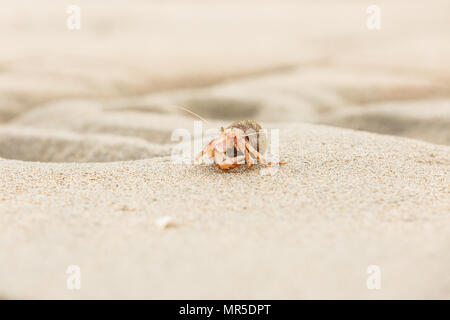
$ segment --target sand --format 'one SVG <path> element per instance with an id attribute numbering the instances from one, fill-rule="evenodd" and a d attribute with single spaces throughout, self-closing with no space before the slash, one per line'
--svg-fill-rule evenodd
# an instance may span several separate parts
<path id="1" fill-rule="evenodd" d="M 297 125 L 283 131 L 281 148 L 288 163 L 272 176 L 260 176 L 257 169 L 225 173 L 208 166 L 175 165 L 167 159 L 132 161 L 103 164 L 51 164 L 1 160 L 1 244 L 15 250 L 2 250 L 1 282 L 3 291 L 11 297 L 72 298 L 339 298 L 419 298 L 448 297 L 450 285 L 447 274 L 448 230 L 450 224 L 449 177 L 450 148 L 404 139 L 310 125 Z M 365 287 L 366 267 L 372 264 L 380 265 L 385 275 L 383 290 L 372 292 Z M 65 289 L 65 267 L 72 264 L 80 265 L 83 276 L 83 287 L 78 293 Z M 163 231 L 154 226 L 154 221 L 169 214 L 177 226 Z"/>
<path id="2" fill-rule="evenodd" d="M 331 299 L 450 299 L 450 91 L 448 1 L 429 1 L 425 11 L 420 1 L 379 1 L 383 12 L 383 29 L 375 32 L 365 29 L 365 5 L 356 1 L 309 3 L 290 1 L 189 1 L 134 1 L 134 6 L 90 0 L 80 2 L 84 14 L 82 30 L 74 32 L 64 29 L 65 5 L 43 0 L 41 6 L 31 8 L 19 0 L 0 13 L 0 34 L 5 41 L 0 52 L 0 298 L 5 299 L 100 299 L 107 298 L 194 299 Z M 179 128 L 193 133 L 195 117 L 176 106 L 183 106 L 207 119 L 204 129 L 217 129 L 243 117 L 256 120 L 266 128 L 280 130 L 280 157 L 288 162 L 270 175 L 261 175 L 260 166 L 223 173 L 212 166 L 174 163 L 170 156 L 176 143 L 172 133 Z M 81 290 L 68 290 L 66 269 L 73 264 L 81 268 Z M 370 291 L 366 285 L 369 265 L 380 266 L 382 288 Z"/>

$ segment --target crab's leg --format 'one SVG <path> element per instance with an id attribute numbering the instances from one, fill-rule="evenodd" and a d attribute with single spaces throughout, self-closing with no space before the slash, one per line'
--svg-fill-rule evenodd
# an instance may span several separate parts
<path id="1" fill-rule="evenodd" d="M 253 166 L 253 160 L 249 155 L 249 153 L 246 147 L 245 146 L 245 138 L 244 138 L 241 136 L 236 136 L 235 138 L 235 142 L 237 146 L 241 153 L 243 153 L 245 156 L 245 161 L 247 165 L 247 168 L 249 168 Z"/>
<path id="2" fill-rule="evenodd" d="M 246 141 L 245 140 L 245 144 L 249 151 L 251 153 L 255 156 L 256 156 L 259 161 L 264 164 L 268 167 L 272 165 L 274 163 L 266 161 L 258 151 L 253 148 L 251 144 Z M 287 162 L 283 160 L 278 162 L 275 164 L 282 165 L 287 163 Z"/>
<path id="3" fill-rule="evenodd" d="M 211 157 L 214 155 L 214 149 L 216 146 L 218 144 L 222 142 L 223 142 L 224 138 L 223 136 L 218 138 L 217 138 L 210 141 L 204 148 L 196 157 L 196 162 L 198 162 L 201 157 L 206 154 L 208 154 L 210 158 Z"/>
<path id="4" fill-rule="evenodd" d="M 225 157 L 223 156 L 222 152 L 215 152 L 215 149 L 214 151 L 214 162 L 217 164 L 221 164 L 225 161 Z"/>
<path id="5" fill-rule="evenodd" d="M 245 141 L 245 145 L 249 152 L 255 156 L 260 162 L 267 166 L 269 166 L 272 164 L 269 162 L 267 162 L 259 152 L 253 148 L 253 147 L 249 142 Z"/>
<path id="6" fill-rule="evenodd" d="M 223 170 L 227 170 L 235 168 L 240 166 L 240 162 L 243 161 L 244 157 L 245 156 L 236 156 L 238 157 L 230 158 L 229 158 L 224 161 L 220 162 L 216 162 L 216 166 L 220 169 Z"/>
<path id="7" fill-rule="evenodd" d="M 252 157 L 251 158 L 249 152 L 246 147 L 245 150 L 245 155 L 247 163 L 247 167 L 249 168 L 253 167 L 254 163 L 254 161 Z"/>
<path id="8" fill-rule="evenodd" d="M 221 170 L 230 170 L 240 166 L 240 164 L 239 164 L 235 163 L 237 164 L 227 165 L 222 165 L 216 164 L 216 167 Z"/>

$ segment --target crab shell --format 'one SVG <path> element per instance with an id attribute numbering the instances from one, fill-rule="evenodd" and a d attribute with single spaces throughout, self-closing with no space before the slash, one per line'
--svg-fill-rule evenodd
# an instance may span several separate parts
<path id="1" fill-rule="evenodd" d="M 237 120 L 230 125 L 225 129 L 231 129 L 235 128 L 243 131 L 247 135 L 246 139 L 258 152 L 262 154 L 266 151 L 268 146 L 268 142 L 267 135 L 259 124 L 254 121 L 250 120 Z"/>

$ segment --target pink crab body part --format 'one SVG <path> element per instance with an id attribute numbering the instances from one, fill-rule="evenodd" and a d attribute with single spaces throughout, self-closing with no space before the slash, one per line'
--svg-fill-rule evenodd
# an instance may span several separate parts
<path id="1" fill-rule="evenodd" d="M 212 158 L 217 168 L 224 170 L 230 170 L 238 167 L 243 164 L 247 164 L 247 169 L 259 162 L 269 167 L 272 163 L 265 160 L 260 152 L 264 152 L 267 147 L 267 138 L 261 129 L 261 126 L 255 122 L 250 120 L 241 120 L 234 123 L 225 129 L 221 128 L 221 134 L 216 138 L 210 141 L 202 151 L 195 157 L 198 162 L 205 154 L 208 158 Z M 282 161 L 278 164 L 283 164 L 286 162 Z"/>

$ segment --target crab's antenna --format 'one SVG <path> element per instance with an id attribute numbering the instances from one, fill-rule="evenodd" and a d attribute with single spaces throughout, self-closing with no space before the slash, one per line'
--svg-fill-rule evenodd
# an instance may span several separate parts
<path id="1" fill-rule="evenodd" d="M 192 111 L 186 108 L 179 106 L 174 105 L 174 107 L 175 107 L 179 109 L 183 110 L 195 116 L 201 120 L 207 123 L 209 123 L 208 121 L 199 115 Z"/>
<path id="2" fill-rule="evenodd" d="M 258 132 L 254 133 L 252 133 L 244 135 L 241 136 L 245 137 L 254 135 L 258 135 L 260 133 Z"/>

